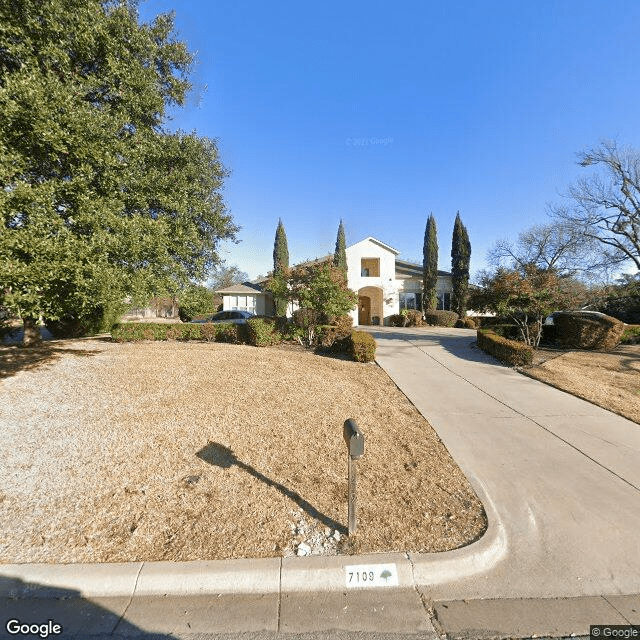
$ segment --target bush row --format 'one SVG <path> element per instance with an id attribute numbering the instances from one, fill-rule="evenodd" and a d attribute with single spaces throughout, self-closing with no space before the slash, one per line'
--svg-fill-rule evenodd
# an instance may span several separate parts
<path id="1" fill-rule="evenodd" d="M 447 327 L 453 327 L 458 320 L 458 316 L 454 311 L 432 310 L 424 312 L 424 316 L 421 311 L 413 310 L 404 310 L 399 314 L 394 314 L 389 317 L 389 323 L 391 326 L 404 327 L 431 325 Z"/>
<path id="2" fill-rule="evenodd" d="M 227 323 L 179 324 L 157 323 L 122 323 L 113 327 L 111 334 L 113 340 L 119 342 L 149 340 L 193 340 L 239 344 L 242 343 L 254 346 L 268 346 L 287 341 L 295 341 L 305 332 L 302 328 L 287 322 L 285 318 L 257 317 L 248 320 L 246 325 Z M 370 334 L 353 330 L 351 316 L 332 318 L 333 324 L 319 327 L 317 342 L 317 346 L 329 351 L 346 353 L 359 362 L 369 362 L 375 359 L 376 342 Z"/>
<path id="3" fill-rule="evenodd" d="M 495 333 L 492 329 L 484 328 L 477 329 L 477 343 L 479 348 L 488 353 L 495 356 L 502 362 L 512 365 L 526 365 L 532 363 L 533 353 L 533 348 L 523 343 L 505 338 Z"/>
<path id="4" fill-rule="evenodd" d="M 210 324 L 192 324 L 186 323 L 182 324 L 164 323 L 122 323 L 112 327 L 111 336 L 113 340 L 118 342 L 148 340 L 196 340 L 237 343 L 246 341 L 246 330 L 244 326 L 230 323 Z"/>

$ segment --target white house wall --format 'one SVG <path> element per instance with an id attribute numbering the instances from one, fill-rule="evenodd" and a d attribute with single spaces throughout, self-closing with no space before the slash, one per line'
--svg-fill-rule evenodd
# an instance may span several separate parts
<path id="1" fill-rule="evenodd" d="M 383 316 L 386 320 L 390 315 L 399 313 L 399 300 L 398 291 L 400 282 L 395 278 L 395 253 L 367 239 L 346 248 L 347 264 L 347 275 L 349 288 L 356 292 L 365 287 L 377 287 L 382 289 L 383 309 Z M 380 262 L 380 276 L 362 277 L 361 272 L 361 262 L 362 258 L 378 258 Z M 354 321 L 354 325 L 358 325 L 358 310 L 357 308 L 350 313 Z"/>

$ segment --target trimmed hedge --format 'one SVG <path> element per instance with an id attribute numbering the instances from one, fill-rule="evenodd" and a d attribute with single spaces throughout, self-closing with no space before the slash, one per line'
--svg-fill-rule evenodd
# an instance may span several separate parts
<path id="1" fill-rule="evenodd" d="M 533 357 L 533 348 L 521 342 L 510 340 L 499 335 L 492 330 L 487 328 L 479 328 L 477 331 L 477 345 L 484 351 L 498 358 L 501 362 L 512 365 L 524 365 L 531 364 Z"/>
<path id="2" fill-rule="evenodd" d="M 250 318 L 247 322 L 247 330 L 248 344 L 255 346 L 270 346 L 278 343 L 282 341 L 282 335 L 277 329 L 275 318 L 270 319 L 259 317 L 257 318 Z"/>
<path id="3" fill-rule="evenodd" d="M 244 343 L 256 346 L 265 346 L 277 344 L 285 338 L 290 339 L 297 333 L 305 331 L 297 326 L 283 324 L 279 318 L 260 318 L 250 318 L 246 325 L 227 323 L 180 324 L 162 323 L 124 323 L 114 326 L 111 332 L 112 339 L 117 342 L 132 342 L 146 340 L 196 340 L 221 342 L 237 344 Z M 376 340 L 368 333 L 351 330 L 352 320 L 341 317 L 335 320 L 336 324 L 322 327 L 321 337 L 327 340 L 326 346 L 329 350 L 347 353 L 357 362 L 369 362 L 375 360 Z M 279 325 L 286 329 L 286 333 L 279 331 Z"/>
<path id="4" fill-rule="evenodd" d="M 349 354 L 356 362 L 370 362 L 375 359 L 376 343 L 375 339 L 368 333 L 360 331 L 352 331 L 349 338 Z"/>
<path id="5" fill-rule="evenodd" d="M 459 315 L 452 311 L 436 310 L 429 310 L 424 312 L 425 324 L 446 327 L 454 327 Z"/>
<path id="6" fill-rule="evenodd" d="M 401 327 L 405 326 L 405 317 L 400 314 L 394 314 L 390 316 L 389 317 L 389 325 L 392 326 L 397 327 Z"/>
<path id="7" fill-rule="evenodd" d="M 557 328 L 557 342 L 562 347 L 609 351 L 619 344 L 625 328 L 624 323 L 610 316 L 597 316 L 575 312 L 562 312 L 554 315 L 554 323 Z"/>
<path id="8" fill-rule="evenodd" d="M 113 327 L 111 334 L 112 339 L 117 342 L 149 340 L 199 340 L 237 343 L 242 341 L 243 326 L 230 323 L 213 324 L 165 323 L 122 323 Z"/>

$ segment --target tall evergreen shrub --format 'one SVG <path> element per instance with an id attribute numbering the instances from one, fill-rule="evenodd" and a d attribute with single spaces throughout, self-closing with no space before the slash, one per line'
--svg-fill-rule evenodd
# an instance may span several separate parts
<path id="1" fill-rule="evenodd" d="M 453 233 L 451 254 L 452 262 L 452 295 L 451 310 L 456 312 L 460 318 L 464 318 L 466 314 L 466 309 L 468 298 L 468 290 L 471 247 L 467 230 L 461 221 L 460 215 L 458 211 L 455 221 Z"/>
<path id="2" fill-rule="evenodd" d="M 438 272 L 438 254 L 437 231 L 435 219 L 431 213 L 426 224 L 423 249 L 423 283 L 422 306 L 422 311 L 435 310 L 437 305 L 437 295 L 436 291 Z"/>

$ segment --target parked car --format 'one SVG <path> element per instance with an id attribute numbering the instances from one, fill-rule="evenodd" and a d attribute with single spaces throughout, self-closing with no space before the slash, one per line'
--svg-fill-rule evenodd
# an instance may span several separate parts
<path id="1" fill-rule="evenodd" d="M 583 316 L 600 317 L 604 317 L 607 315 L 600 312 L 584 310 L 576 310 L 571 312 L 563 311 L 565 312 L 559 311 L 555 312 L 550 315 L 546 317 L 544 324 L 553 326 L 555 323 L 554 321 L 556 316 L 563 313 L 572 313 L 577 314 Z"/>
<path id="2" fill-rule="evenodd" d="M 255 315 L 252 312 L 232 310 L 233 311 L 223 311 L 215 314 L 204 319 L 192 320 L 191 323 L 223 323 L 246 324 L 247 320 Z"/>

